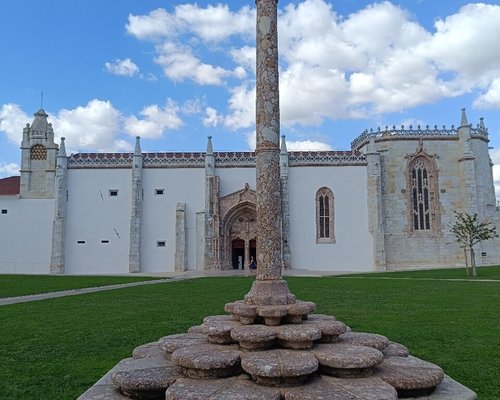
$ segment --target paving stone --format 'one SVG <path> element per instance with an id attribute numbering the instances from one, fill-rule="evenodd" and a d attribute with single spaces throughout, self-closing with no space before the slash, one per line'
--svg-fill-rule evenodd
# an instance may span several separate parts
<path id="1" fill-rule="evenodd" d="M 181 368 L 176 366 L 165 366 L 161 367 L 157 367 L 145 368 L 129 371 L 116 372 L 112 374 L 112 380 L 115 385 L 119 387 L 121 392 L 127 396 L 137 399 L 162 399 L 167 388 L 179 378 L 183 376 Z"/>
<path id="2" fill-rule="evenodd" d="M 343 343 L 332 343 L 330 344 L 320 344 L 316 346 L 311 351 L 317 358 L 321 366 L 344 369 L 363 368 L 369 368 L 381 363 L 383 360 L 383 355 L 380 351 L 370 347 L 364 346 L 356 346 Z"/>
<path id="3" fill-rule="evenodd" d="M 400 357 L 408 357 L 409 355 L 409 350 L 403 345 L 398 343 L 392 342 L 390 342 L 388 346 L 382 350 L 382 353 L 387 357 L 399 356 Z"/>
<path id="4" fill-rule="evenodd" d="M 345 324 L 339 321 L 333 320 L 323 319 L 325 320 L 307 320 L 303 322 L 304 325 L 309 326 L 314 326 L 320 329 L 321 333 L 321 337 L 318 341 L 321 343 L 327 343 L 334 342 L 338 340 L 339 335 L 345 333 L 346 328 Z"/>
<path id="5" fill-rule="evenodd" d="M 172 354 L 172 359 L 175 363 L 183 368 L 185 375 L 191 378 L 202 379 L 206 379 L 226 377 L 237 375 L 241 373 L 240 356 L 241 352 L 230 347 L 221 345 L 209 344 L 202 344 L 182 348 L 175 350 Z"/>
<path id="6" fill-rule="evenodd" d="M 166 400 L 280 400 L 281 397 L 279 389 L 261 386 L 249 380 L 245 380 L 237 378 L 229 378 L 213 380 L 203 380 L 203 381 L 186 378 L 177 380 L 166 392 Z"/>
<path id="7" fill-rule="evenodd" d="M 311 349 L 313 346 L 313 341 L 317 340 L 321 338 L 321 331 L 318 327 L 307 325 L 283 325 L 275 328 L 276 330 L 278 341 L 282 347 L 292 349 Z"/>
<path id="8" fill-rule="evenodd" d="M 210 322 L 205 322 L 201 325 L 204 333 L 208 336 L 208 340 L 210 343 L 221 344 L 228 344 L 233 343 L 233 339 L 231 337 L 231 330 L 235 327 L 243 326 L 239 322 L 235 321 L 212 321 Z"/>
<path id="9" fill-rule="evenodd" d="M 244 370 L 249 373 L 256 382 L 268 386 L 286 386 L 300 384 L 304 382 L 310 374 L 314 373 L 318 367 L 318 361 L 311 352 L 286 350 L 277 350 L 241 353 L 241 365 Z"/>
<path id="10" fill-rule="evenodd" d="M 385 336 L 377 334 L 370 333 L 354 332 L 347 332 L 339 336 L 338 341 L 344 343 L 355 345 L 361 345 L 375 348 L 376 349 L 381 350 L 389 345 L 389 340 Z"/>
<path id="11" fill-rule="evenodd" d="M 479 397 L 471 390 L 449 377 L 450 376 L 445 375 L 443 380 L 429 396 L 423 396 L 407 398 L 407 400 L 475 400 Z"/>
<path id="12" fill-rule="evenodd" d="M 208 339 L 207 335 L 203 334 L 195 333 L 187 333 L 185 334 L 177 334 L 171 335 L 161 338 L 158 342 L 158 347 L 163 351 L 168 353 L 172 353 L 176 350 L 185 347 L 200 344 L 208 344 Z"/>
<path id="13" fill-rule="evenodd" d="M 203 322 L 222 321 L 236 321 L 236 319 L 231 315 L 217 315 L 213 316 L 208 316 L 204 318 Z"/>
<path id="14" fill-rule="evenodd" d="M 232 328 L 231 335 L 232 339 L 238 342 L 241 347 L 247 350 L 262 350 L 271 348 L 276 341 L 276 333 L 274 328 L 263 325 L 247 325 L 243 326 Z"/>
<path id="15" fill-rule="evenodd" d="M 146 358 L 165 357 L 165 351 L 161 350 L 158 342 L 153 342 L 139 346 L 134 349 L 132 354 L 134 359 Z"/>
<path id="16" fill-rule="evenodd" d="M 204 330 L 202 326 L 200 325 L 196 325 L 198 326 L 193 326 L 188 329 L 188 333 L 196 333 L 203 334 Z"/>
<path id="17" fill-rule="evenodd" d="M 284 397 L 285 400 L 380 400 L 398 400 L 396 391 L 392 386 L 379 379 L 375 378 L 341 379 L 321 376 L 323 377 L 313 379 L 310 383 L 302 386 L 287 388 L 283 389 Z"/>
<path id="18" fill-rule="evenodd" d="M 77 400 L 129 400 L 130 398 L 122 394 L 115 386 L 109 385 L 94 385 L 85 392 L 80 396 L 79 396 Z"/>
<path id="19" fill-rule="evenodd" d="M 327 320 L 335 320 L 337 319 L 333 316 L 322 314 L 309 314 L 306 319 L 306 320 L 310 321 Z"/>
<path id="20" fill-rule="evenodd" d="M 395 387 L 401 397 L 417 396 L 430 393 L 435 386 L 443 381 L 444 373 L 440 367 L 412 356 L 405 357 L 391 357 L 385 358 L 383 362 L 375 367 L 376 375 L 388 383 Z"/>

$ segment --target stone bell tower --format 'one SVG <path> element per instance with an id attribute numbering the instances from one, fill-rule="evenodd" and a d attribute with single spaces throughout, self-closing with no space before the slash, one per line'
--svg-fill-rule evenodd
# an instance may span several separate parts
<path id="1" fill-rule="evenodd" d="M 28 199 L 50 199 L 54 198 L 56 160 L 58 152 L 58 146 L 54 141 L 54 134 L 52 126 L 47 120 L 48 116 L 44 110 L 40 109 L 34 114 L 35 118 L 30 126 L 28 123 L 23 130 L 23 139 L 21 145 L 21 166 L 20 197 Z"/>

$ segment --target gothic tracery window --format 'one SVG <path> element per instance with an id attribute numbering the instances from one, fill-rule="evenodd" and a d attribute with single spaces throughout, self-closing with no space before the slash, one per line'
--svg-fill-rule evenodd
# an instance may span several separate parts
<path id="1" fill-rule="evenodd" d="M 408 202 L 409 220 L 412 232 L 429 232 L 436 233 L 439 229 L 439 220 L 440 222 L 437 182 L 437 171 L 434 160 L 422 154 L 410 160 L 408 167 Z"/>
<path id="2" fill-rule="evenodd" d="M 334 198 L 333 193 L 328 187 L 323 187 L 317 191 L 316 196 L 316 243 L 335 243 L 334 228 Z"/>
<path id="3" fill-rule="evenodd" d="M 46 147 L 40 144 L 37 144 L 31 147 L 31 159 L 34 160 L 46 160 L 47 158 L 47 151 Z"/>

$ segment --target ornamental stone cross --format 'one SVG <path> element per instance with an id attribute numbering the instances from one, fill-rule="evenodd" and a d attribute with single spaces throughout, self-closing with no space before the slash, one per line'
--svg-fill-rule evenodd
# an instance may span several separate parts
<path id="1" fill-rule="evenodd" d="M 281 279 L 282 251 L 281 247 L 282 241 L 281 191 L 279 156 L 280 124 L 279 91 L 278 50 L 277 17 L 277 0 L 256 0 L 257 13 L 256 30 L 256 178 L 257 243 L 258 247 L 257 260 L 257 276 L 250 292 L 245 298 L 246 302 L 258 304 L 288 304 L 294 302 L 294 296 L 290 294 L 286 282 Z"/>

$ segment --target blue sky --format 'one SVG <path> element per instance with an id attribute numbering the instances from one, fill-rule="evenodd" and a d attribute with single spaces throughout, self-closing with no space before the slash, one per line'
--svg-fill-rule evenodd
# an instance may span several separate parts
<path id="1" fill-rule="evenodd" d="M 68 151 L 128 151 L 132 149 L 135 135 L 141 135 L 143 151 L 204 151 L 207 135 L 212 135 L 215 150 L 249 150 L 254 143 L 254 1 L 234 1 L 229 2 L 156 0 L 89 0 L 83 1 L 47 0 L 42 3 L 32 0 L 2 0 L 0 17 L 0 177 L 18 174 L 22 128 L 40 106 L 40 92 L 44 93 L 43 107 L 49 113 L 57 138 L 65 135 Z M 349 149 L 351 141 L 367 128 L 396 124 L 459 125 L 461 108 L 466 107 L 470 123 L 474 125 L 484 116 L 490 134 L 492 160 L 500 163 L 500 54 L 500 2 L 474 3 L 463 1 L 409 0 L 388 2 L 311 0 L 291 1 L 280 0 L 279 5 L 282 133 L 287 135 L 288 149 Z M 500 171 L 495 170 L 495 180 L 500 182 Z"/>

